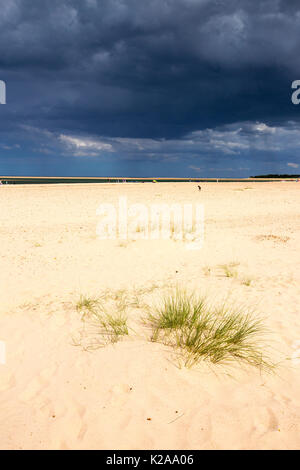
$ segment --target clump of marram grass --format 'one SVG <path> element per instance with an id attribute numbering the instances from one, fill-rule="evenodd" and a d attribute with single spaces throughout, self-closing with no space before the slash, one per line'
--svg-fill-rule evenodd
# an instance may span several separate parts
<path id="1" fill-rule="evenodd" d="M 266 331 L 260 319 L 255 318 L 253 313 L 244 313 L 224 306 L 217 308 L 212 308 L 207 305 L 205 299 L 197 297 L 193 294 L 189 295 L 185 292 L 177 291 L 163 299 L 162 306 L 148 316 L 148 321 L 152 328 L 152 341 L 157 341 L 175 348 L 180 354 L 185 366 L 189 367 L 203 360 L 208 360 L 215 364 L 221 363 L 225 364 L 235 360 L 269 371 L 273 366 L 267 357 L 264 357 L 262 340 Z"/>
<path id="2" fill-rule="evenodd" d="M 84 322 L 88 321 L 88 328 L 86 328 L 81 333 L 81 340 L 76 343 L 83 345 L 83 341 L 86 344 L 85 349 L 95 349 L 96 347 L 100 347 L 110 342 L 115 343 L 119 341 L 122 336 L 128 335 L 127 316 L 125 315 L 123 306 L 117 305 L 115 313 L 108 313 L 104 305 L 99 298 L 94 298 L 83 296 L 82 295 L 76 305 L 76 310 L 82 314 L 81 318 Z M 114 300 L 119 300 L 119 297 Z"/>
<path id="3" fill-rule="evenodd" d="M 93 314 L 97 312 L 100 306 L 100 301 L 98 298 L 94 298 L 87 296 L 81 295 L 77 303 L 76 304 L 76 310 L 81 313 L 82 313 L 82 316 L 83 320 L 86 315 Z"/>
<path id="4" fill-rule="evenodd" d="M 199 317 L 204 306 L 204 301 L 200 299 L 195 299 L 193 295 L 189 297 L 185 292 L 181 292 L 177 290 L 175 293 L 163 298 L 163 304 L 154 314 L 150 313 L 148 318 L 153 329 L 152 340 L 157 340 L 162 332 L 167 334 L 172 331 L 176 331 L 192 323 Z"/>
<path id="5" fill-rule="evenodd" d="M 99 323 L 100 328 L 99 333 L 100 333 L 109 339 L 110 342 L 114 343 L 118 342 L 121 337 L 128 335 L 127 317 L 121 312 L 118 312 L 114 314 L 110 314 L 106 313 L 96 318 Z"/>
<path id="6" fill-rule="evenodd" d="M 88 296 L 81 295 L 79 299 L 76 304 L 76 309 L 77 311 L 81 311 L 85 309 L 90 310 L 92 310 L 95 306 L 99 304 L 99 299 L 90 297 Z"/>

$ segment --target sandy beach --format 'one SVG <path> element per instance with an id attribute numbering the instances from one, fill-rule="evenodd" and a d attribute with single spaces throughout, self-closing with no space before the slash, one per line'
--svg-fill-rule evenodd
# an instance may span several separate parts
<path id="1" fill-rule="evenodd" d="M 0 364 L 0 449 L 300 449 L 300 184 L 294 182 L 246 183 L 203 183 L 201 193 L 195 183 L 32 185 L 9 185 L 0 187 L 1 226 L 0 231 L 0 339 L 5 345 L 5 363 Z M 204 363 L 192 368 L 179 367 L 169 347 L 149 340 L 149 332 L 142 321 L 147 307 L 156 304 L 164 292 L 177 287 L 194 291 L 213 301 L 253 308 L 261 316 L 270 332 L 270 354 L 277 365 L 275 373 L 269 374 L 249 366 L 233 365 L 229 367 Z M 146 207 L 153 203 L 204 204 L 204 246 L 198 250 L 187 250 L 185 241 L 163 240 L 100 240 L 96 232 L 99 219 L 97 208 L 104 203 L 117 204 L 120 196 L 126 197 L 131 204 L 143 203 Z M 101 297 L 112 311 L 123 301 L 130 333 L 118 343 L 92 349 L 86 347 L 98 338 L 94 331 L 83 328 L 83 321 L 76 307 L 80 296 Z M 227 275 L 224 266 L 232 267 L 232 275 Z"/>

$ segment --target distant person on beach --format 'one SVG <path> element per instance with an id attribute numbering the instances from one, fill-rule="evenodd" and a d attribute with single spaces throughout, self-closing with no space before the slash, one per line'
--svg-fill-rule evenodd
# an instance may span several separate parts
<path id="1" fill-rule="evenodd" d="M 198 190 L 201 191 L 201 187 L 202 186 L 198 185 Z"/>

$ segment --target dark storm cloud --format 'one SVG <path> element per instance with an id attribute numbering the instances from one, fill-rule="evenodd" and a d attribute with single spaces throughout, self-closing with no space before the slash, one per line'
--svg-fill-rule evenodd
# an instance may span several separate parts
<path id="1" fill-rule="evenodd" d="M 33 131 L 24 132 L 24 124 L 29 129 L 37 128 L 51 133 L 61 143 L 61 135 L 80 137 L 93 142 L 114 139 L 165 139 L 169 141 L 186 140 L 193 132 L 246 122 L 261 122 L 282 128 L 287 121 L 298 121 L 300 110 L 291 104 L 291 81 L 300 78 L 300 64 L 298 58 L 300 42 L 300 10 L 298 1 L 268 0 L 257 2 L 250 0 L 94 0 L 0 0 L 0 78 L 7 82 L 8 103 L 0 115 L 1 122 L 0 137 L 16 139 L 17 131 L 20 139 L 37 138 Z M 175 151 L 171 144 L 166 156 Z M 118 146 L 115 140 L 107 144 Z"/>

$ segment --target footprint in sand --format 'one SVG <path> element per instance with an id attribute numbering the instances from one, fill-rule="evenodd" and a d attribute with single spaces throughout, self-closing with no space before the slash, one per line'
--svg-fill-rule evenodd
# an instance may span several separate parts
<path id="1" fill-rule="evenodd" d="M 187 447 L 190 446 L 197 448 L 199 447 L 203 448 L 204 444 L 210 442 L 212 438 L 212 433 L 213 429 L 211 416 L 207 413 L 203 412 L 197 414 L 197 420 L 193 421 L 193 413 L 189 412 L 187 415 L 187 419 L 183 420 L 178 420 L 178 423 L 174 422 L 179 426 L 182 424 L 185 428 L 185 444 Z M 187 422 L 192 423 L 187 426 Z"/>
<path id="2" fill-rule="evenodd" d="M 258 433 L 262 435 L 268 432 L 278 430 L 279 424 L 276 416 L 272 409 L 268 408 L 260 408 L 254 419 L 254 428 Z"/>
<path id="3" fill-rule="evenodd" d="M 46 382 L 49 383 L 50 379 L 56 375 L 58 367 L 57 365 L 53 364 L 53 365 L 42 370 L 40 374 L 41 378 Z"/>
<path id="4" fill-rule="evenodd" d="M 46 368 L 40 372 L 40 374 L 29 382 L 29 383 L 20 395 L 19 398 L 22 401 L 26 402 L 31 400 L 43 391 L 43 389 L 47 387 L 50 383 L 50 379 L 53 377 L 57 370 L 57 366 L 53 365 L 53 366 Z"/>
<path id="5" fill-rule="evenodd" d="M 43 381 L 38 377 L 37 377 L 32 380 L 29 383 L 23 391 L 19 396 L 19 399 L 22 401 L 27 402 L 31 400 L 37 396 L 41 391 L 43 388 Z"/>
<path id="6" fill-rule="evenodd" d="M 131 388 L 128 384 L 117 384 L 112 387 L 112 388 L 110 392 L 110 398 L 108 404 L 115 406 L 121 406 L 125 404 L 129 397 L 132 390 L 132 386 Z"/>
<path id="7" fill-rule="evenodd" d="M 51 440 L 49 447 L 53 449 L 63 449 L 65 450 L 75 448 L 78 444 L 78 442 L 83 440 L 88 429 L 87 423 L 84 419 L 86 408 L 75 400 L 67 400 L 63 403 L 58 401 L 49 403 L 47 409 L 47 413 L 44 417 L 51 421 L 51 427 L 52 431 Z"/>
<path id="8" fill-rule="evenodd" d="M 268 408 L 267 410 L 269 415 L 269 424 L 268 426 L 270 431 L 277 431 L 279 426 L 279 424 L 276 416 L 272 409 Z"/>
<path id="9" fill-rule="evenodd" d="M 82 440 L 84 437 L 88 429 L 87 423 L 84 421 L 84 417 L 86 413 L 86 407 L 81 404 L 77 402 L 76 403 L 76 408 L 77 412 L 80 422 L 79 430 L 77 438 L 79 439 L 77 440 Z"/>
<path id="10" fill-rule="evenodd" d="M 0 376 L 0 392 L 3 392 L 13 387 L 14 386 L 16 382 L 14 374 L 10 372 L 6 371 L 1 371 Z"/>

